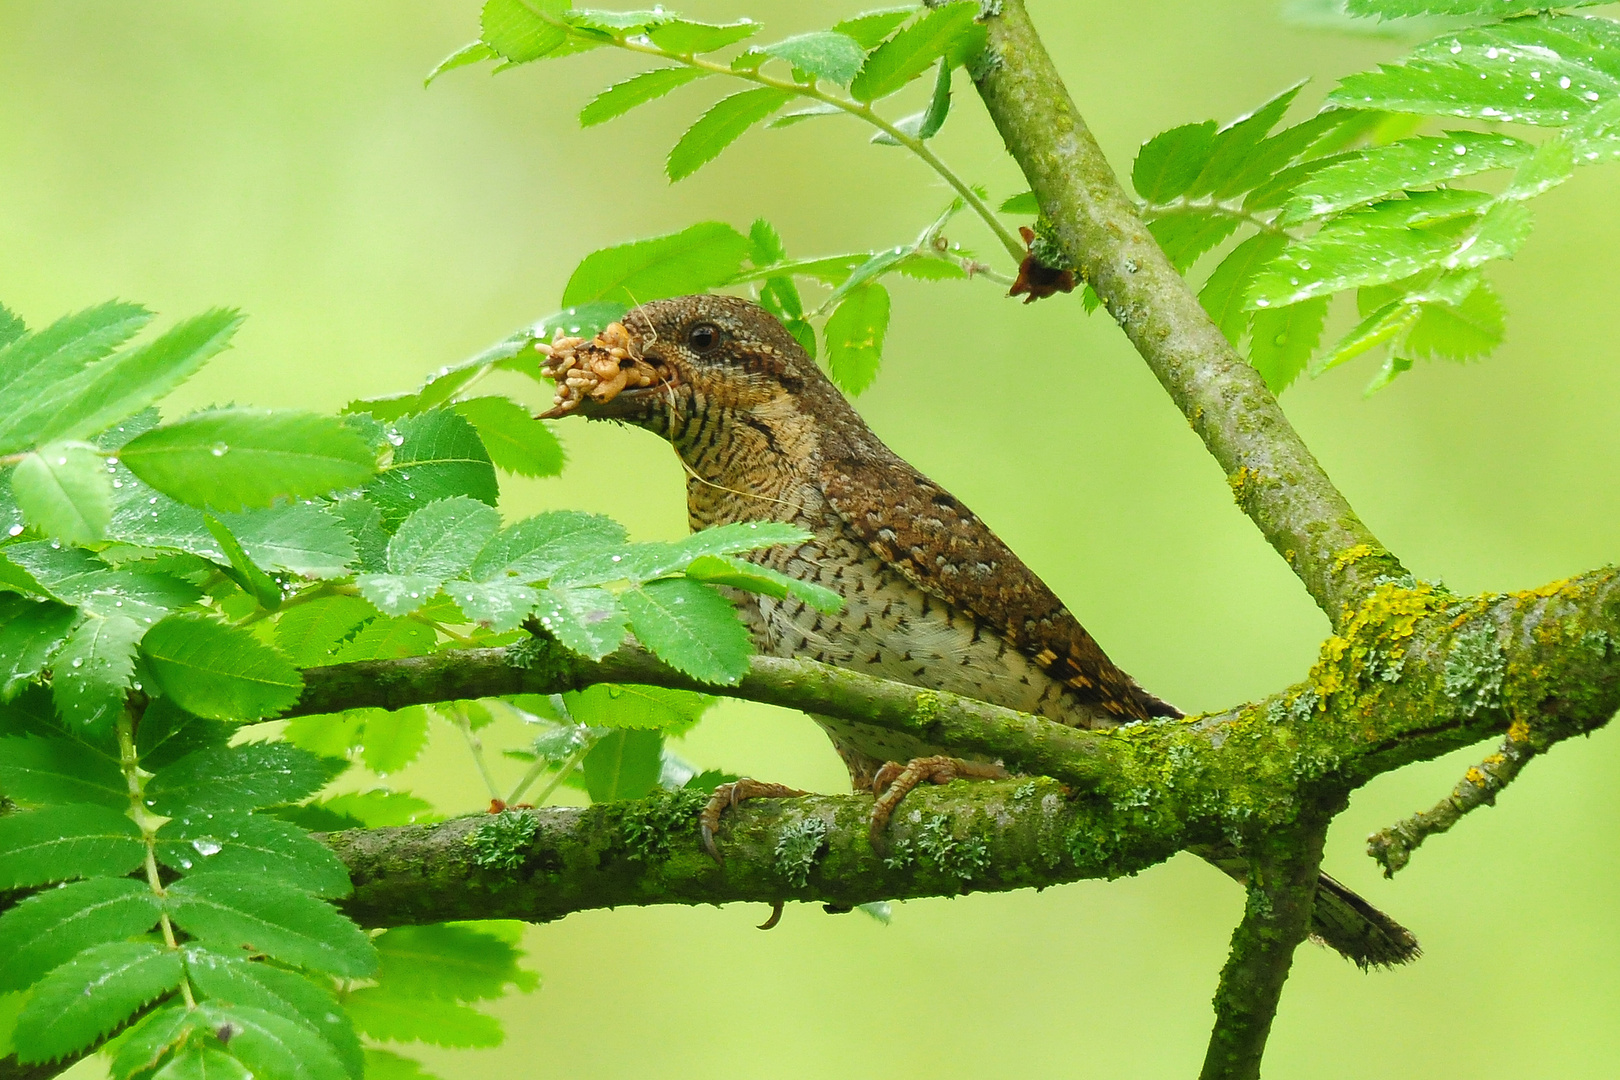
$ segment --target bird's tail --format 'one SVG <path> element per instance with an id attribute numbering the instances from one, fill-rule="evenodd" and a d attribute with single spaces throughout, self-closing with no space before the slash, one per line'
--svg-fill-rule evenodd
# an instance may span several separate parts
<path id="1" fill-rule="evenodd" d="M 1353 891 L 1326 874 L 1320 874 L 1310 927 L 1311 938 L 1332 948 L 1364 970 L 1377 967 L 1389 967 L 1410 962 L 1422 953 L 1413 934 Z M 1233 849 L 1198 847 L 1192 850 L 1241 883 L 1247 882 L 1248 862 Z"/>
<path id="2" fill-rule="evenodd" d="M 1415 960 L 1422 952 L 1412 933 L 1356 893 L 1326 874 L 1320 874 L 1311 923 L 1312 937 L 1334 949 L 1363 969 L 1394 966 Z"/>

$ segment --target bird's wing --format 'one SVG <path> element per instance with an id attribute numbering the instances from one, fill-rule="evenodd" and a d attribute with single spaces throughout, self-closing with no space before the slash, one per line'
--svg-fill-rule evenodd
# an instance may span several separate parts
<path id="1" fill-rule="evenodd" d="M 1181 715 L 1177 710 L 1143 690 L 1109 658 L 1052 591 L 966 506 L 886 449 L 822 459 L 822 487 L 832 507 L 870 548 L 918 588 L 977 619 L 1043 668 L 1053 678 L 1066 684 L 1079 701 L 1098 705 L 1122 720 Z"/>

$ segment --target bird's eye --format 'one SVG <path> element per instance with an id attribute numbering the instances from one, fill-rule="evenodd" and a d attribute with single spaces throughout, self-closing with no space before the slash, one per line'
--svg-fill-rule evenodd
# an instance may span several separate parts
<path id="1" fill-rule="evenodd" d="M 718 346 L 721 340 L 721 331 L 714 324 L 704 322 L 695 325 L 687 332 L 687 342 L 690 348 L 697 353 L 702 354 L 710 352 Z"/>

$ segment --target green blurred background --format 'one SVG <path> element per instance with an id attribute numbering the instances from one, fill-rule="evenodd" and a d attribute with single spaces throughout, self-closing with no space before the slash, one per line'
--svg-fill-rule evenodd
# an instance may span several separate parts
<path id="1" fill-rule="evenodd" d="M 252 314 L 234 349 L 175 397 L 174 409 L 214 401 L 334 409 L 353 397 L 401 390 L 551 309 L 577 259 L 594 248 L 711 219 L 771 218 L 798 255 L 907 241 L 945 199 L 930 173 L 842 118 L 749 135 L 717 163 L 672 189 L 660 173 L 664 151 L 714 90 L 688 88 L 609 127 L 580 132 L 573 114 L 601 86 L 634 70 L 627 56 L 594 54 L 489 77 L 485 68 L 420 85 L 432 63 L 476 34 L 476 0 L 113 3 L 0 1 L 0 298 L 36 324 L 113 295 L 141 301 L 172 318 L 224 303 Z M 892 926 L 795 905 L 771 934 L 754 931 L 762 908 L 624 910 L 577 915 L 527 934 L 542 990 L 498 1004 L 510 1035 L 498 1051 L 410 1049 L 445 1077 L 773 1075 L 1192 1077 L 1202 1056 L 1215 980 L 1242 898 L 1231 882 L 1185 855 L 1128 881 L 897 905 Z M 891 445 L 974 507 L 1071 605 L 1115 657 L 1149 687 L 1191 712 L 1273 691 L 1304 673 L 1327 626 L 1291 575 L 1232 503 L 1221 474 L 1114 325 L 1064 300 L 1019 307 L 985 284 L 898 282 L 884 373 L 859 408 Z M 1272 1038 L 1267 1077 L 1431 1077 L 1458 1070 L 1516 1077 L 1612 1077 L 1620 1068 L 1620 784 L 1620 731 L 1608 730 L 1538 761 L 1500 801 L 1425 848 L 1396 883 L 1379 880 L 1361 838 L 1445 793 L 1479 750 L 1389 775 L 1358 794 L 1329 840 L 1328 868 L 1418 931 L 1427 955 L 1407 971 L 1363 975 L 1322 949 L 1302 948 Z M 1620 513 L 1620 305 L 1620 169 L 1588 172 L 1537 202 L 1539 230 L 1517 260 L 1492 271 L 1510 309 L 1510 341 L 1482 365 L 1423 366 L 1371 401 L 1360 397 L 1366 364 L 1290 390 L 1285 408 L 1362 515 L 1417 573 L 1463 591 L 1525 588 L 1614 559 Z M 1082 109 L 1120 168 L 1153 132 L 1193 119 L 1229 119 L 1305 75 L 1310 108 L 1339 76 L 1399 54 L 1400 42 L 1310 32 L 1283 23 L 1276 0 L 1043 3 L 1031 5 Z M 668 448 L 643 433 L 573 422 L 559 428 L 574 460 L 562 479 L 505 483 L 506 516 L 568 506 L 614 513 L 644 540 L 684 531 L 682 476 Z M 799 714 L 726 703 L 679 748 L 693 761 L 832 792 L 847 781 L 827 741 Z M 935 145 L 999 198 L 1023 187 L 966 83 L 958 79 L 958 109 Z M 482 801 L 464 750 L 441 731 L 427 758 L 390 782 L 463 812 Z M 721 19 L 749 14 L 780 34 L 824 26 L 858 4 L 692 0 L 685 13 Z M 983 229 L 964 219 L 952 238 L 994 254 Z M 516 379 L 506 388 L 538 403 L 541 389 Z"/>

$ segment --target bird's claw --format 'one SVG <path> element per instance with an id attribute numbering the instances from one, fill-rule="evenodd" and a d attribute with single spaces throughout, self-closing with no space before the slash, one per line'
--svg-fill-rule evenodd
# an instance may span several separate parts
<path id="1" fill-rule="evenodd" d="M 893 812 L 906 795 L 924 781 L 942 785 L 960 778 L 987 779 L 1006 779 L 1011 775 L 1000 764 L 976 762 L 941 755 L 913 759 L 903 765 L 892 761 L 883 765 L 873 777 L 872 790 L 876 798 L 870 822 L 870 841 L 875 848 L 881 842 Z"/>
<path id="2" fill-rule="evenodd" d="M 700 814 L 700 833 L 702 849 L 720 865 L 724 860 L 715 842 L 715 835 L 724 811 L 746 800 L 756 798 L 790 798 L 807 796 L 809 792 L 779 784 L 762 782 L 745 777 L 736 781 L 718 785 Z"/>

